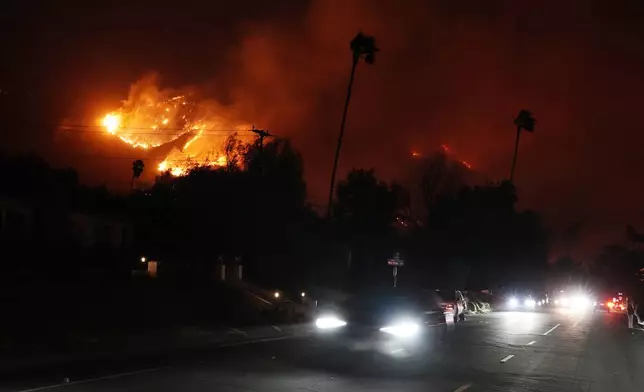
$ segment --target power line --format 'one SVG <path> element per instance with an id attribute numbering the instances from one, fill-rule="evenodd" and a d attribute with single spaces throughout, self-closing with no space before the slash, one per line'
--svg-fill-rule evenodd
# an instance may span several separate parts
<path id="1" fill-rule="evenodd" d="M 210 160 L 206 159 L 187 158 L 181 159 L 165 159 L 163 155 L 159 156 L 155 156 L 145 157 L 146 156 L 131 157 L 111 156 L 99 154 L 68 153 L 64 153 L 65 156 L 76 156 L 92 158 L 112 159 L 135 160 L 139 159 L 148 160 L 161 160 L 169 162 L 192 162 L 196 163 L 203 162 L 210 162 Z"/>
<path id="2" fill-rule="evenodd" d="M 178 128 L 160 128 L 151 131 L 151 128 L 119 128 L 118 132 L 112 133 L 108 132 L 103 126 L 77 125 L 65 125 L 63 126 L 58 126 L 57 130 L 66 132 L 89 133 L 100 133 L 117 136 L 120 133 L 124 133 L 134 135 L 157 135 L 162 134 L 175 135 L 179 133 L 188 134 L 213 135 L 227 135 L 237 133 L 244 133 L 253 134 L 252 130 L 220 129 L 215 128 L 202 130 L 197 130 Z M 147 132 L 128 132 L 131 131 L 137 131 L 139 130 L 144 130 Z"/>

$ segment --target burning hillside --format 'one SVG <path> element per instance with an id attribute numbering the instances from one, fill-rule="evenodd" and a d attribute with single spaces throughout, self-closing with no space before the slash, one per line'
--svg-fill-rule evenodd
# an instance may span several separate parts
<path id="1" fill-rule="evenodd" d="M 223 152 L 223 146 L 227 138 L 232 134 L 238 133 L 241 140 L 249 142 L 253 133 L 247 132 L 251 127 L 232 120 L 227 114 L 230 110 L 212 101 L 198 101 L 195 93 L 188 91 L 179 91 L 159 88 L 156 76 L 149 76 L 132 85 L 127 99 L 118 110 L 108 113 L 99 121 L 105 132 L 109 133 L 135 149 L 166 151 L 161 158 L 157 168 L 159 172 L 168 172 L 176 176 L 185 175 L 192 167 L 203 166 L 222 166 L 226 164 L 226 158 Z M 159 148 L 162 146 L 171 146 L 170 150 Z"/>

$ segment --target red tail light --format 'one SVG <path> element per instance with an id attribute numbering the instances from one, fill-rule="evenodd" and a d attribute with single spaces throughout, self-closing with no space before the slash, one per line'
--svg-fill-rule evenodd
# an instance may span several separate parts
<path id="1" fill-rule="evenodd" d="M 454 305 L 452 304 L 447 304 L 443 305 L 443 308 L 445 312 L 452 312 L 454 309 Z"/>

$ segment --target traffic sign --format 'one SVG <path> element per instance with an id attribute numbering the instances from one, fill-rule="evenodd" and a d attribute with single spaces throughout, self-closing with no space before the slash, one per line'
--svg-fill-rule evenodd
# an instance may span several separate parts
<path id="1" fill-rule="evenodd" d="M 404 266 L 404 260 L 400 259 L 399 255 L 400 254 L 396 253 L 393 258 L 391 258 L 387 260 L 387 264 L 390 266 L 398 266 L 396 267 Z"/>

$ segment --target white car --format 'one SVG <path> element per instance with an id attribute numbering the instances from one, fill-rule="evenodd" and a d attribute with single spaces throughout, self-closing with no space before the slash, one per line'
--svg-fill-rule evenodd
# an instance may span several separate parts
<path id="1" fill-rule="evenodd" d="M 465 312 L 467 308 L 467 302 L 460 290 L 441 290 L 437 289 L 436 292 L 441 301 L 441 305 L 445 313 L 447 320 L 452 320 L 456 323 L 465 320 Z"/>

